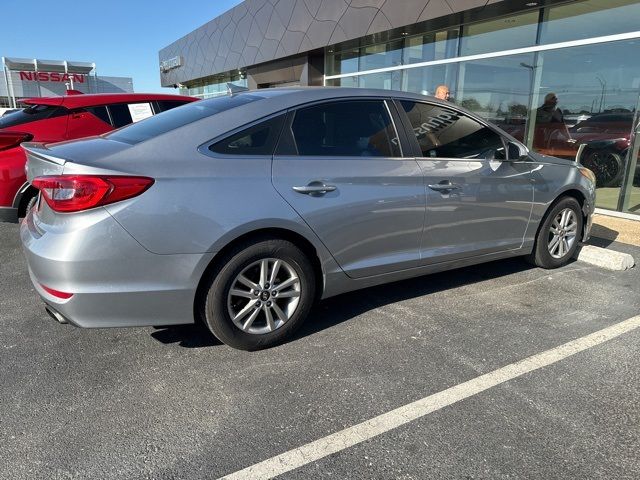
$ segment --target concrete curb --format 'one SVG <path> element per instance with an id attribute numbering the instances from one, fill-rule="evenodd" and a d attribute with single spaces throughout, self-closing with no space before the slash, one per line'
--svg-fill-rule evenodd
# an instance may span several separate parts
<path id="1" fill-rule="evenodd" d="M 634 267 L 635 263 L 634 258 L 628 254 L 590 245 L 585 245 L 578 248 L 574 256 L 577 260 L 610 270 L 615 271 L 623 271 Z"/>

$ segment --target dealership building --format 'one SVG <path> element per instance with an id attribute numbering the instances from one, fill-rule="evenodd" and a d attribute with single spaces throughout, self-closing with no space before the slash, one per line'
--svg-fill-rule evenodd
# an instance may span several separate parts
<path id="1" fill-rule="evenodd" d="M 17 108 L 20 98 L 44 97 L 64 95 L 69 88 L 85 93 L 112 93 L 133 92 L 133 82 L 131 77 L 120 77 L 98 76 L 95 63 L 69 61 L 63 60 L 51 60 L 16 58 L 2 57 L 3 77 L 0 81 L 0 108 Z"/>
<path id="2" fill-rule="evenodd" d="M 597 206 L 608 210 L 640 215 L 639 120 L 640 68 L 640 1 L 620 0 L 543 1 L 516 0 L 247 0 L 162 49 L 159 54 L 162 86 L 181 88 L 182 93 L 205 98 L 225 93 L 227 81 L 255 88 L 306 85 L 346 86 L 402 90 L 431 95 L 440 84 L 448 85 L 454 102 L 495 123 L 538 152 L 579 160 L 596 171 L 598 182 Z"/>

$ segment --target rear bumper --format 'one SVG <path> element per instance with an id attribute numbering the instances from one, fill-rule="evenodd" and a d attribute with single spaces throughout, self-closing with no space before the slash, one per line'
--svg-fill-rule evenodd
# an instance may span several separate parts
<path id="1" fill-rule="evenodd" d="M 18 209 L 10 207 L 0 207 L 0 222 L 6 222 L 17 223 L 18 219 Z"/>
<path id="2" fill-rule="evenodd" d="M 164 325 L 194 322 L 193 304 L 199 279 L 209 260 L 202 255 L 155 255 L 144 249 L 103 209 L 97 209 L 91 215 L 92 224 L 85 230 L 57 228 L 44 231 L 34 224 L 33 214 L 29 213 L 21 225 L 20 233 L 32 283 L 43 301 L 69 323 L 85 328 Z M 70 299 L 60 299 L 45 291 L 43 284 L 52 289 L 73 294 Z"/>

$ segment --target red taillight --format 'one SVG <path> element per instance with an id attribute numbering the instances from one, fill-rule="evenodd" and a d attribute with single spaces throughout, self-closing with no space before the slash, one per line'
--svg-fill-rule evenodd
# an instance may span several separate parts
<path id="1" fill-rule="evenodd" d="M 0 132 L 0 151 L 9 149 L 15 147 L 19 145 L 23 142 L 27 142 L 33 139 L 33 135 L 28 133 L 16 132 Z"/>
<path id="2" fill-rule="evenodd" d="M 154 182 L 153 178 L 132 176 L 105 176 L 83 175 L 62 175 L 58 176 L 48 176 L 36 177 L 31 184 L 40 191 L 45 201 L 56 212 L 76 212 L 109 204 L 134 197 L 141 194 L 149 188 Z"/>
<path id="3" fill-rule="evenodd" d="M 72 293 L 62 292 L 48 287 L 42 284 L 40 284 L 40 285 L 46 292 L 55 297 L 65 300 L 70 298 L 74 295 Z"/>

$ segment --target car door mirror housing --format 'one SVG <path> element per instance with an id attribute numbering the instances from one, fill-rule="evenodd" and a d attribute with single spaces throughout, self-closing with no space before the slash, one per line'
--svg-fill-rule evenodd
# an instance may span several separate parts
<path id="1" fill-rule="evenodd" d="M 522 144 L 518 142 L 510 141 L 508 144 L 508 159 L 512 161 L 522 161 L 528 159 L 528 149 Z"/>

